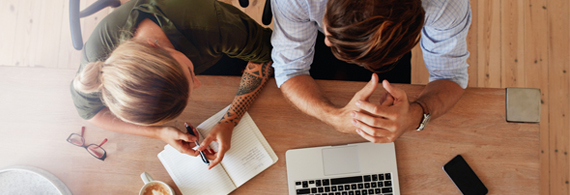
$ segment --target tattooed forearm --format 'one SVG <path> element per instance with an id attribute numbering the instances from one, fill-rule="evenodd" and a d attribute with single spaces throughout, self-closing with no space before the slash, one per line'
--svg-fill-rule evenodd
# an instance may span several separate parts
<path id="1" fill-rule="evenodd" d="M 241 118 L 245 113 L 261 91 L 262 90 L 258 90 L 253 94 L 249 96 L 237 96 L 234 100 L 234 102 L 238 104 L 232 104 L 228 111 L 224 117 L 220 122 L 225 121 L 232 123 L 233 123 L 235 127 Z"/>
<path id="2" fill-rule="evenodd" d="M 246 94 L 248 94 L 256 90 L 262 84 L 263 78 L 262 78 L 258 75 L 254 75 L 255 73 L 253 74 L 248 72 L 244 72 L 241 81 L 240 86 L 236 95 L 236 96 L 240 96 Z"/>
<path id="3" fill-rule="evenodd" d="M 267 72 L 268 68 L 271 72 L 270 68 L 271 70 L 270 64 L 265 64 L 267 65 L 262 65 L 261 68 L 262 75 L 260 76 L 264 77 L 268 77 L 270 73 Z"/>
<path id="4" fill-rule="evenodd" d="M 271 62 L 260 64 L 253 63 L 249 62 L 240 82 L 240 86 L 236 95 L 228 111 L 220 121 L 219 123 L 230 123 L 236 126 L 241 118 L 253 103 L 260 93 L 272 73 Z"/>

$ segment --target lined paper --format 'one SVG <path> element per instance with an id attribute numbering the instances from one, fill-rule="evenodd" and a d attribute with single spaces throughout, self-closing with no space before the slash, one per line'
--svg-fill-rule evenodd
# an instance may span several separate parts
<path id="1" fill-rule="evenodd" d="M 233 130 L 231 145 L 231 149 L 226 154 L 221 163 L 230 177 L 234 182 L 237 188 L 273 164 L 277 160 L 273 160 L 259 140 L 259 138 L 252 132 L 256 131 L 259 132 L 259 130 L 247 112 L 245 113 L 240 122 Z"/>
<path id="2" fill-rule="evenodd" d="M 245 113 L 240 122 L 234 129 L 232 133 L 231 148 L 225 155 L 221 163 L 208 171 L 201 159 L 180 153 L 169 145 L 165 146 L 165 149 L 158 156 L 172 178 L 183 194 L 227 194 L 242 185 L 255 176 L 275 163 L 278 159 L 276 155 L 248 113 Z M 229 107 L 228 106 L 196 127 L 202 137 L 206 137 L 227 111 Z M 217 142 L 211 142 L 210 147 L 217 151 Z"/>
<path id="3" fill-rule="evenodd" d="M 238 124 L 233 130 L 231 144 L 231 149 L 225 154 L 224 158 L 220 164 L 222 165 L 236 186 L 239 187 L 252 178 L 273 164 L 277 161 L 277 157 L 255 124 L 250 115 L 246 112 Z M 222 118 L 229 108 L 229 106 L 226 107 L 202 123 L 197 128 L 201 135 L 204 136 L 208 135 L 213 126 Z M 217 151 L 217 143 L 213 141 L 210 147 Z M 267 152 L 270 151 L 272 155 Z"/>
<path id="4" fill-rule="evenodd" d="M 182 193 L 183 194 L 228 194 L 236 188 L 235 186 L 222 167 L 218 166 L 215 167 L 210 170 L 207 169 L 207 165 L 202 162 L 201 158 L 193 157 L 179 152 L 170 145 L 166 145 L 164 150 L 159 153 L 158 157 L 169 174 Z"/>

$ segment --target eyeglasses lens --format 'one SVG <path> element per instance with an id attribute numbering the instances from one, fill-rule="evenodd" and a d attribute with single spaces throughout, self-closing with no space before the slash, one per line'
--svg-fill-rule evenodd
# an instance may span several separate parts
<path id="1" fill-rule="evenodd" d="M 103 158 L 105 155 L 105 151 L 99 146 L 94 144 L 90 144 L 92 145 L 87 146 L 87 150 L 93 155 L 98 158 Z"/>
<path id="2" fill-rule="evenodd" d="M 76 134 L 72 134 L 68 139 L 67 141 L 75 145 L 79 146 L 83 146 L 84 144 L 84 140 L 80 135 Z"/>

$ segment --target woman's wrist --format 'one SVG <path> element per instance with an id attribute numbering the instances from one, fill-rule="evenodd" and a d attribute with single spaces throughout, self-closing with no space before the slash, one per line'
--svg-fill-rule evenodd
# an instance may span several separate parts
<path id="1" fill-rule="evenodd" d="M 222 120 L 221 119 L 218 123 L 218 125 L 219 125 L 225 128 L 226 129 L 233 130 L 233 129 L 239 122 L 239 120 L 234 120 L 236 119 L 229 121 L 226 119 Z"/>
<path id="2" fill-rule="evenodd" d="M 164 131 L 164 127 L 159 127 L 153 126 L 155 127 L 147 127 L 146 129 L 151 132 L 151 136 L 150 136 L 151 138 L 163 140 L 162 138 L 164 137 L 163 135 Z"/>

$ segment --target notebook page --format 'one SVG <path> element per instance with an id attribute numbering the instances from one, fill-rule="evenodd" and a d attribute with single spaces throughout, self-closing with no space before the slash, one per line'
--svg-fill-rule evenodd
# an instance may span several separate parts
<path id="1" fill-rule="evenodd" d="M 224 167 L 227 173 L 234 182 L 237 188 L 258 174 L 276 162 L 269 154 L 265 147 L 261 143 L 258 136 L 253 132 L 255 131 L 259 132 L 259 130 L 248 113 L 245 113 L 240 122 L 235 128 L 232 135 L 231 148 L 226 154 L 221 163 Z M 274 151 L 270 148 L 269 148 L 272 153 Z M 260 137 L 264 140 L 266 138 Z"/>
<path id="2" fill-rule="evenodd" d="M 214 194 L 228 194 L 236 188 L 222 167 L 218 166 L 215 167 L 210 170 L 207 169 L 207 165 L 203 163 L 201 159 L 180 153 L 170 145 L 166 145 L 164 150 L 157 155 L 159 159 L 177 186 L 183 194 L 190 194 L 194 195 L 203 194 L 207 195 Z"/>
<path id="3" fill-rule="evenodd" d="M 267 152 L 270 156 L 274 163 L 278 160 L 278 158 L 274 151 L 269 144 L 261 132 L 257 127 L 253 121 L 251 121 L 252 131 L 256 136 Z M 248 116 L 250 119 L 252 118 L 248 115 Z"/>
<path id="4" fill-rule="evenodd" d="M 221 163 L 237 188 L 273 164 L 277 161 L 277 157 L 269 145 L 264 146 L 261 141 L 267 143 L 267 142 L 248 113 L 246 112 L 237 126 L 233 129 L 231 144 L 231 148 L 225 155 Z M 209 133 L 211 129 L 223 116 L 227 112 L 228 106 L 202 123 L 197 128 L 204 137 Z M 210 146 L 217 151 L 217 143 L 213 142 Z M 267 152 L 270 151 L 272 155 Z"/>

